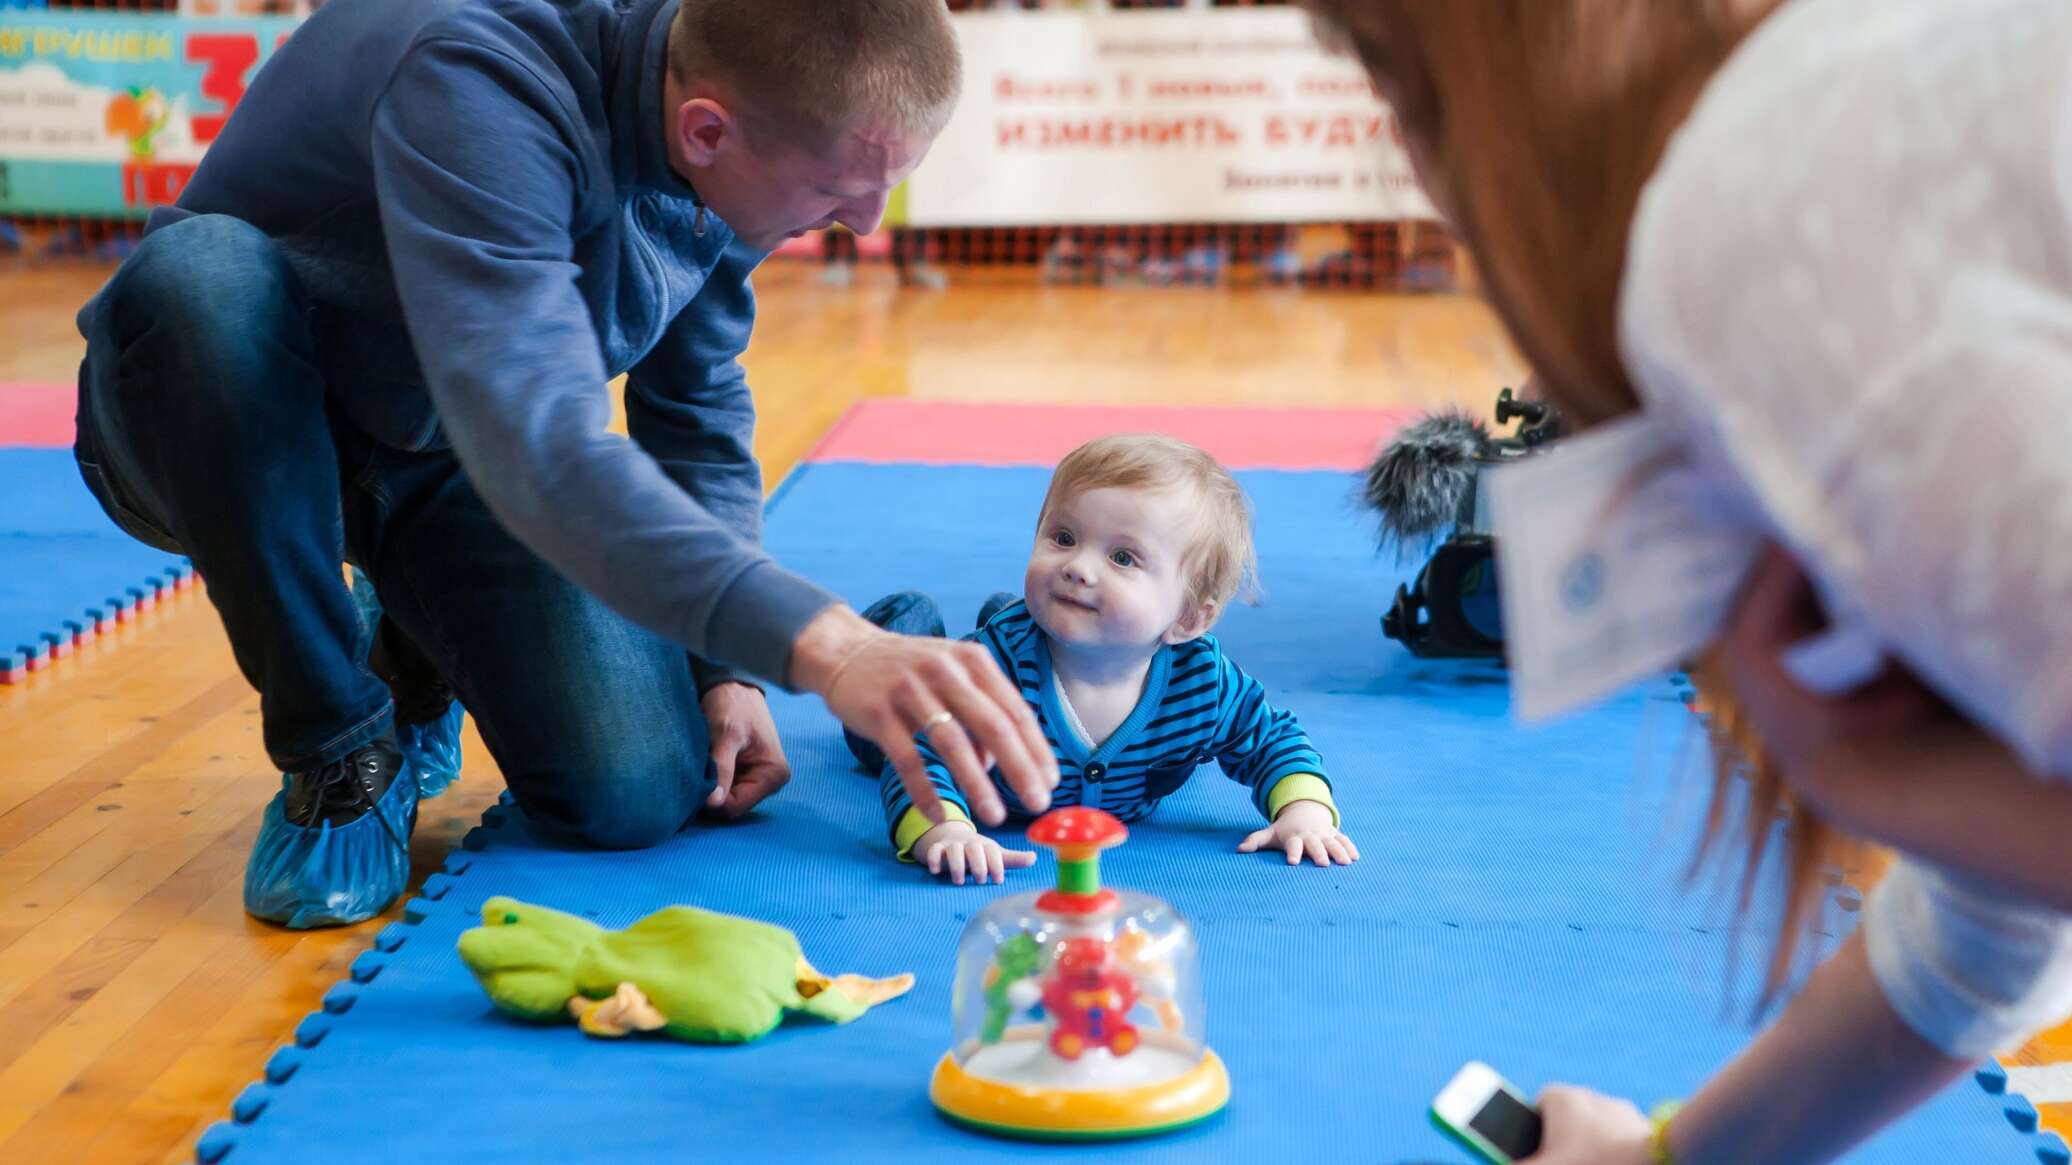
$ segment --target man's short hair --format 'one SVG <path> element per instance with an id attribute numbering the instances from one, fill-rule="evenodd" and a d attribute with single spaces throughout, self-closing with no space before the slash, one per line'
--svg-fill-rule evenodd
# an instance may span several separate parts
<path id="1" fill-rule="evenodd" d="M 961 53 L 943 0 L 681 0 L 668 45 L 670 71 L 680 83 L 716 82 L 747 108 L 731 110 L 743 121 L 746 137 L 815 149 L 828 147 L 861 122 L 876 122 L 902 133 L 936 134 L 946 122 L 962 87 Z"/>

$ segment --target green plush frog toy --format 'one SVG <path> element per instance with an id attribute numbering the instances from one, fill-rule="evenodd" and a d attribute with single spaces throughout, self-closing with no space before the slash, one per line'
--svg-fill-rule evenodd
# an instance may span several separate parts
<path id="1" fill-rule="evenodd" d="M 664 908 L 617 932 L 558 911 L 497 896 L 483 906 L 483 925 L 460 935 L 459 953 L 500 1011 L 533 1021 L 575 1021 L 590 1035 L 608 1037 L 655 1030 L 686 1041 L 744 1044 L 768 1033 L 794 1011 L 837 1024 L 853 1020 L 873 1006 L 905 994 L 915 982 L 911 973 L 878 980 L 855 975 L 826 976 L 811 968 L 792 932 L 771 924 L 686 906 Z"/>

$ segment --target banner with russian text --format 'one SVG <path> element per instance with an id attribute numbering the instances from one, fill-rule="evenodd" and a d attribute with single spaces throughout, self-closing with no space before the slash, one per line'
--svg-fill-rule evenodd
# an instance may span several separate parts
<path id="1" fill-rule="evenodd" d="M 173 202 L 258 69 L 299 22 L 283 17 L 195 20 L 166 15 L 0 10 L 0 214 L 50 213 L 105 217 L 142 217 L 154 205 Z"/>
<path id="2" fill-rule="evenodd" d="M 1417 185 L 1393 119 L 1353 60 L 1328 54 L 1318 45 L 1305 12 L 1286 7 L 967 12 L 955 17 L 965 54 L 964 101 L 910 185 L 907 220 L 915 226 L 991 226 L 1045 223 L 1284 222 L 1434 218 L 1435 212 Z"/>

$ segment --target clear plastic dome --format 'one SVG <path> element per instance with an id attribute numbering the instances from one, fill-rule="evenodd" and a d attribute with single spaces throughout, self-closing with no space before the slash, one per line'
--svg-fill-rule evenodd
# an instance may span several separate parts
<path id="1" fill-rule="evenodd" d="M 967 924 L 957 951 L 957 984 L 950 993 L 956 1041 L 935 1067 L 927 1093 L 946 1118 L 985 1132 L 1053 1141 L 1161 1134 L 1213 1117 L 1231 1097 L 1231 1079 L 1203 1038 L 1202 969 L 1187 917 L 1147 893 L 1120 893 L 1100 886 L 1100 853 L 1130 837 L 1122 822 L 1093 807 L 1075 806 L 1044 814 L 1030 828 L 1030 841 L 1057 851 L 1057 887 L 1041 893 L 1019 893 L 988 906 Z"/>
<path id="2" fill-rule="evenodd" d="M 967 924 L 960 946 L 953 996 L 954 1045 L 938 1063 L 929 1091 L 936 1106 L 949 1120 L 1007 1136 L 1073 1140 L 1153 1135 L 1206 1120 L 1221 1110 L 1230 1096 L 1227 1071 L 1207 1046 L 1195 935 L 1185 918 L 1160 898 L 1101 887 L 1099 853 L 1126 840 L 1127 827 L 1102 810 L 1073 807 L 1051 811 L 1029 828 L 1030 841 L 1057 851 L 1057 883 L 1049 892 L 1016 894 L 993 903 Z"/>
<path id="3" fill-rule="evenodd" d="M 1138 892 L 1104 893 L 1105 908 L 1060 910 L 1057 892 L 1019 894 L 994 902 L 969 922 L 960 944 L 953 995 L 954 1040 L 950 1055 L 972 1076 L 1002 1084 L 1073 1091 L 1134 1089 L 1174 1081 L 1200 1068 L 1207 1048 L 1196 940 L 1188 921 L 1166 902 Z"/>

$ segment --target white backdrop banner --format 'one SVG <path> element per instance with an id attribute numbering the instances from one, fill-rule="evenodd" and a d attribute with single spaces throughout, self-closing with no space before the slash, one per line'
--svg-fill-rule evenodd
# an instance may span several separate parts
<path id="1" fill-rule="evenodd" d="M 1305 13 L 1289 7 L 1052 11 L 991 10 L 955 16 L 967 63 L 965 89 L 959 110 L 908 187 L 907 221 L 920 227 L 1082 223 L 1262 222 L 1436 218 L 1416 183 L 1393 116 L 1374 94 L 1355 61 L 1329 55 L 1317 44 Z"/>

